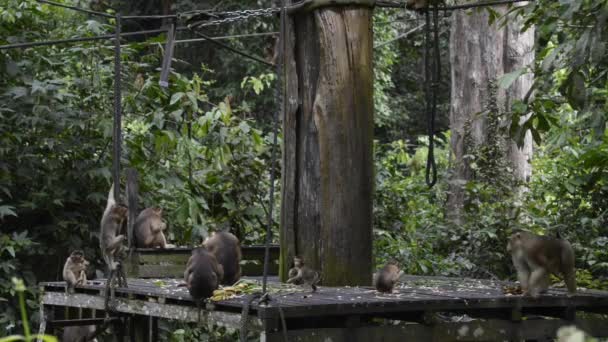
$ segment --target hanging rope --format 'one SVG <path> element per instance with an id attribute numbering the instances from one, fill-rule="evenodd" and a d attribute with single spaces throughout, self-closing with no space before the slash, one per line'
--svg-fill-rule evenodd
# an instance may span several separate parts
<path id="1" fill-rule="evenodd" d="M 121 21 L 120 13 L 118 13 L 115 18 L 116 22 L 115 29 L 114 75 L 114 104 L 113 137 L 114 141 L 113 148 L 113 174 L 112 174 L 115 186 L 113 187 L 114 191 L 114 197 L 118 203 L 120 200 L 120 170 L 121 148 L 121 141 L 122 137 L 121 130 L 121 113 L 122 109 L 121 100 L 121 48 L 120 43 Z"/>
<path id="2" fill-rule="evenodd" d="M 286 79 L 286 70 L 285 66 L 286 52 L 285 30 L 286 26 L 286 17 L 284 0 L 282 0 L 281 6 L 279 40 L 281 46 L 280 51 L 281 57 L 276 65 L 277 85 L 275 92 L 275 100 L 277 104 L 277 108 L 274 112 L 273 125 L 273 142 L 271 147 L 270 170 L 269 208 L 268 211 L 266 236 L 265 255 L 264 259 L 263 280 L 262 293 L 267 294 L 267 280 L 269 268 L 269 249 L 272 238 L 272 232 L 274 201 L 275 163 L 276 165 L 276 147 L 278 139 L 279 119 L 279 113 L 283 111 L 286 107 L 285 97 Z"/>
<path id="3" fill-rule="evenodd" d="M 425 61 L 424 65 L 425 85 L 425 112 L 427 119 L 427 131 L 429 140 L 425 176 L 426 183 L 429 187 L 433 187 L 437 181 L 437 170 L 434 152 L 434 141 L 435 121 L 437 106 L 437 92 L 440 80 L 440 67 L 439 42 L 438 6 L 434 5 L 432 10 L 433 24 L 431 28 L 431 12 L 427 9 L 425 12 Z M 433 59 L 431 67 L 431 49 L 433 47 Z M 433 40 L 431 43 L 431 29 L 433 32 Z"/>

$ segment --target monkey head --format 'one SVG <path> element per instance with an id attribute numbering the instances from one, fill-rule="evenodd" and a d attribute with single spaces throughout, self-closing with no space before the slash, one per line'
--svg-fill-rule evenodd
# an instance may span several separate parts
<path id="1" fill-rule="evenodd" d="M 299 268 L 303 266 L 304 264 L 303 258 L 299 256 L 295 256 L 293 260 L 294 267 Z"/>
<path id="2" fill-rule="evenodd" d="M 111 210 L 110 214 L 112 218 L 116 223 L 121 224 L 127 217 L 128 209 L 126 206 L 122 205 L 114 205 L 111 209 Z"/>
<path id="3" fill-rule="evenodd" d="M 520 248 L 521 246 L 522 241 L 521 240 L 522 236 L 522 232 L 518 230 L 519 231 L 514 231 L 512 235 L 510 236 L 507 245 L 507 249 L 506 247 L 507 252 L 511 252 L 516 249 Z"/>
<path id="4" fill-rule="evenodd" d="M 84 252 L 81 250 L 74 250 L 70 255 L 70 257 L 69 257 L 72 262 L 77 263 L 86 262 L 86 260 L 84 258 Z"/>

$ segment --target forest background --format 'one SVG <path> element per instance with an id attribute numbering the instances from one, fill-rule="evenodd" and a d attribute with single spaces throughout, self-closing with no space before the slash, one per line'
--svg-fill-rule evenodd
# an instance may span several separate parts
<path id="1" fill-rule="evenodd" d="M 424 179 L 428 142 L 424 104 L 424 44 L 423 17 L 403 10 L 376 9 L 374 13 L 375 192 L 374 199 L 374 255 L 377 266 L 392 258 L 402 265 L 406 273 L 512 279 L 514 272 L 504 248 L 507 236 L 514 228 L 567 237 L 576 249 L 578 286 L 608 289 L 608 240 L 606 218 L 608 207 L 608 138 L 606 129 L 608 88 L 608 2 L 601 0 L 540 0 L 517 12 L 527 27 L 535 27 L 535 62 L 529 67 L 496 79 L 497 86 L 506 88 L 522 73 L 534 74 L 534 96 L 497 111 L 490 100 L 484 113 L 492 124 L 491 138 L 483 146 L 471 146 L 464 158 L 473 175 L 464 182 L 453 177 L 454 160 L 450 143 L 450 15 L 442 17 L 440 30 L 442 71 L 435 142 L 439 182 L 430 189 Z M 61 268 L 70 250 L 83 249 L 96 269 L 102 269 L 98 248 L 99 222 L 110 185 L 114 70 L 113 43 L 100 41 L 0 51 L 0 337 L 21 330 L 12 277 L 25 279 L 28 310 L 36 313 L 37 281 L 61 279 Z M 246 244 L 263 243 L 268 199 L 272 111 L 276 111 L 274 70 L 204 42 L 177 43 L 169 89 L 158 87 L 165 36 L 161 34 L 144 39 L 123 39 L 123 165 L 139 170 L 142 203 L 163 206 L 169 226 L 169 238 L 181 245 L 196 245 L 213 230 L 229 227 Z M 0 3 L 0 44 L 89 36 L 113 33 L 113 22 L 28 0 L 6 0 Z M 175 13 L 199 9 L 224 11 L 273 7 L 271 0 L 205 1 L 177 0 L 132 1 L 84 0 L 69 3 L 101 11 L 119 11 L 124 15 Z M 521 142 L 524 130 L 529 130 L 535 142 L 531 177 L 523 182 L 514 176 L 505 152 L 511 139 Z M 278 22 L 275 17 L 265 17 L 205 29 L 213 37 L 278 31 Z M 223 40 L 229 45 L 270 61 L 273 57 L 276 34 Z M 457 222 L 449 214 L 448 197 L 455 182 L 464 189 L 463 210 Z M 161 20 L 126 21 L 122 31 L 157 29 Z M 502 16 L 490 9 L 469 10 L 467 15 L 485 15 L 498 26 Z M 178 32 L 178 39 L 196 38 L 192 33 Z M 275 201 L 275 222 L 279 222 L 279 201 Z M 279 198 L 281 182 L 277 180 L 274 197 Z"/>

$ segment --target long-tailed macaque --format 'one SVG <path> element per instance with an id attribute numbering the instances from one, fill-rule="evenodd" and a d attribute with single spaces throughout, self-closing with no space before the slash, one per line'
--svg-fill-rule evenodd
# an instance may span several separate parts
<path id="1" fill-rule="evenodd" d="M 62 342 L 97 342 L 97 338 L 91 339 L 95 334 L 96 328 L 94 325 L 87 325 L 85 326 L 73 326 L 65 327 L 63 331 Z"/>
<path id="2" fill-rule="evenodd" d="M 412 10 L 422 10 L 433 4 L 437 4 L 441 2 L 441 0 L 407 0 L 406 3 L 406 8 Z"/>
<path id="3" fill-rule="evenodd" d="M 184 273 L 184 279 L 190 294 L 199 307 L 201 300 L 211 297 L 213 293 L 218 287 L 224 276 L 224 272 L 222 267 L 218 262 L 214 255 L 203 247 L 199 247 L 192 250 L 192 254 L 187 263 Z"/>
<path id="4" fill-rule="evenodd" d="M 101 221 L 100 244 L 102 254 L 106 263 L 111 271 L 116 270 L 118 263 L 113 260 L 123 249 L 122 243 L 126 237 L 119 234 L 124 221 L 125 222 L 127 215 L 127 207 L 117 204 L 114 198 L 114 185 L 113 183 L 109 193 L 106 207 Z"/>
<path id="5" fill-rule="evenodd" d="M 215 232 L 203 242 L 203 246 L 211 253 L 215 256 L 218 262 L 223 268 L 224 277 L 221 281 L 221 285 L 231 285 L 237 282 L 240 278 L 241 274 L 240 263 L 242 255 L 240 243 L 237 237 L 228 232 Z"/>
<path id="6" fill-rule="evenodd" d="M 162 213 L 163 209 L 159 207 L 145 208 L 138 216 L 134 224 L 134 233 L 137 246 L 141 248 L 152 248 L 156 247 L 165 248 L 168 246 L 163 232 L 167 226 L 162 217 Z"/>
<path id="7" fill-rule="evenodd" d="M 67 259 L 64 265 L 63 272 L 63 278 L 67 284 L 66 290 L 70 293 L 74 293 L 74 285 L 81 285 L 86 284 L 87 280 L 86 275 L 86 269 L 89 263 L 84 257 L 83 251 L 79 250 L 74 250 Z"/>
<path id="8" fill-rule="evenodd" d="M 294 258 L 294 267 L 289 271 L 289 275 L 294 274 L 296 275 L 291 277 L 285 282 L 300 285 L 308 285 L 312 287 L 312 291 L 315 292 L 317 289 L 316 285 L 320 280 L 320 276 L 318 272 L 312 269 L 305 265 L 302 257 L 296 256 Z"/>
<path id="9" fill-rule="evenodd" d="M 519 231 L 511 235 L 507 245 L 507 251 L 511 253 L 513 263 L 524 295 L 530 295 L 536 297 L 549 286 L 549 274 L 562 275 L 569 293 L 572 294 L 576 292 L 575 267 L 575 261 L 573 249 L 569 242 L 563 239 L 541 236 L 523 231 Z"/>
<path id="10" fill-rule="evenodd" d="M 377 291 L 381 292 L 392 293 L 394 286 L 403 272 L 399 270 L 398 266 L 392 262 L 388 262 L 378 273 L 375 279 L 374 285 L 375 285 Z"/>

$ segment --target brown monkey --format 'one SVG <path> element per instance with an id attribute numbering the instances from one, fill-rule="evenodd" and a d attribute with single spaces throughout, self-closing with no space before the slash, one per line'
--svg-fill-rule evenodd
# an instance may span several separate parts
<path id="1" fill-rule="evenodd" d="M 97 342 L 97 338 L 91 339 L 95 334 L 96 328 L 94 325 L 87 325 L 85 326 L 73 326 L 65 327 L 63 333 L 62 342 Z"/>
<path id="2" fill-rule="evenodd" d="M 192 297 L 196 302 L 200 307 L 200 300 L 212 297 L 213 291 L 217 289 L 224 275 L 223 268 L 218 262 L 214 255 L 203 247 L 199 247 L 192 250 L 192 254 L 187 263 L 184 273 L 184 279 L 187 287 Z"/>
<path id="3" fill-rule="evenodd" d="M 374 284 L 377 291 L 391 293 L 393 290 L 395 284 L 403 273 L 403 271 L 400 271 L 397 265 L 392 262 L 388 262 L 378 273 L 375 278 Z"/>
<path id="4" fill-rule="evenodd" d="M 115 256 L 121 252 L 123 248 L 122 243 L 125 239 L 125 235 L 118 235 L 127 216 L 127 207 L 117 204 L 114 198 L 114 185 L 113 183 L 108 196 L 107 205 L 101 220 L 100 247 L 104 259 L 111 271 L 115 270 L 118 263 L 114 261 Z"/>
<path id="5" fill-rule="evenodd" d="M 406 3 L 406 8 L 410 10 L 422 10 L 428 7 L 429 5 L 434 4 L 439 4 L 441 0 L 407 0 Z"/>
<path id="6" fill-rule="evenodd" d="M 166 223 L 162 217 L 162 213 L 163 209 L 159 207 L 153 207 L 151 208 L 146 208 L 140 213 L 135 221 L 133 229 L 137 246 L 141 248 L 152 248 L 156 247 L 165 248 L 167 247 L 166 239 L 163 232 L 166 228 Z"/>
<path id="7" fill-rule="evenodd" d="M 305 265 L 302 257 L 296 256 L 294 258 L 294 267 L 289 271 L 289 275 L 294 274 L 296 275 L 291 277 L 285 282 L 300 285 L 309 285 L 312 287 L 312 291 L 315 292 L 317 289 L 316 285 L 320 280 L 320 276 L 318 272 L 312 269 Z"/>
<path id="8" fill-rule="evenodd" d="M 507 251 L 511 253 L 513 263 L 516 269 L 519 282 L 525 295 L 530 295 L 534 297 L 538 297 L 539 293 L 547 289 L 549 285 L 549 274 L 562 275 L 568 289 L 569 294 L 576 293 L 575 267 L 575 261 L 573 249 L 570 243 L 566 240 L 536 235 L 525 231 L 520 231 L 512 234 L 508 242 Z"/>
<path id="9" fill-rule="evenodd" d="M 241 274 L 240 263 L 242 256 L 241 248 L 238 238 L 229 232 L 215 232 L 203 242 L 203 246 L 216 257 L 217 261 L 223 268 L 224 276 L 220 283 L 223 285 L 231 285 L 237 282 L 240 278 Z"/>
<path id="10" fill-rule="evenodd" d="M 295 266 L 295 262 L 292 261 L 292 263 L 291 267 L 288 272 L 288 279 L 291 279 L 297 276 L 298 274 L 298 270 Z M 296 285 L 301 285 L 301 281 L 297 281 L 299 282 L 291 282 Z"/>
<path id="11" fill-rule="evenodd" d="M 90 264 L 84 257 L 83 251 L 79 250 L 74 250 L 67 259 L 64 265 L 63 272 L 63 278 L 67 284 L 66 288 L 68 292 L 73 293 L 74 287 L 76 285 L 81 285 L 86 284 L 86 267 Z"/>

